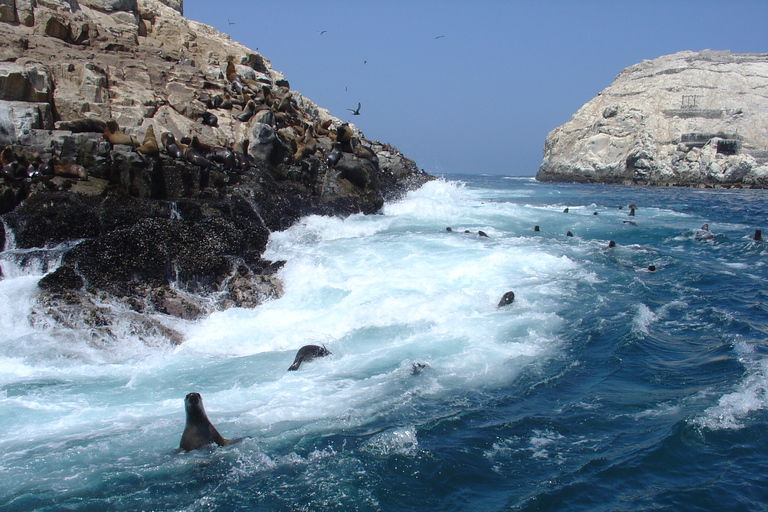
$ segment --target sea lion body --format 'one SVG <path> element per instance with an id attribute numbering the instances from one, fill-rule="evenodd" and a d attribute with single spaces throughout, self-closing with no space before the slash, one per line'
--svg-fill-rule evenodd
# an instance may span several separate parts
<path id="1" fill-rule="evenodd" d="M 514 302 L 515 296 L 514 292 L 510 291 L 504 294 L 501 299 L 497 306 L 497 308 L 503 307 L 508 305 Z"/>
<path id="2" fill-rule="evenodd" d="M 188 393 L 185 399 L 186 423 L 182 436 L 179 448 L 186 451 L 195 450 L 214 442 L 220 446 L 226 446 L 230 440 L 223 438 L 209 420 L 205 412 L 200 393 Z"/>
<path id="3" fill-rule="evenodd" d="M 297 353 L 293 364 L 289 367 L 288 371 L 293 371 L 298 370 L 301 363 L 310 361 L 317 357 L 322 357 L 332 354 L 325 347 L 314 345 L 307 345 L 300 348 Z"/>
<path id="4" fill-rule="evenodd" d="M 118 123 L 114 120 L 109 120 L 105 125 L 103 134 L 111 144 L 116 145 L 116 144 L 129 145 L 135 148 L 141 145 L 137 139 L 122 132 L 121 133 Z"/>
<path id="5" fill-rule="evenodd" d="M 139 153 L 150 156 L 159 156 L 159 149 L 152 125 L 149 125 L 145 134 L 144 139 L 142 145 L 136 148 L 136 151 Z"/>

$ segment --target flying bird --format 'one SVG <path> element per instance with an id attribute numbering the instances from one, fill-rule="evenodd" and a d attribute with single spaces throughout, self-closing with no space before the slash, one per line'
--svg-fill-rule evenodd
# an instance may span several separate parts
<path id="1" fill-rule="evenodd" d="M 350 109 L 346 109 L 353 113 L 353 115 L 360 115 L 360 111 L 359 113 L 361 107 L 361 103 L 358 103 L 357 109 L 356 110 Z"/>
<path id="2" fill-rule="evenodd" d="M 237 23 L 233 22 L 231 22 L 228 18 L 228 23 L 229 25 L 233 25 Z"/>
<path id="3" fill-rule="evenodd" d="M 444 36 L 445 35 L 442 35 L 435 37 L 435 39 L 443 38 Z"/>
<path id="4" fill-rule="evenodd" d="M 326 30 L 323 30 L 318 32 L 321 36 L 322 35 L 327 32 Z"/>

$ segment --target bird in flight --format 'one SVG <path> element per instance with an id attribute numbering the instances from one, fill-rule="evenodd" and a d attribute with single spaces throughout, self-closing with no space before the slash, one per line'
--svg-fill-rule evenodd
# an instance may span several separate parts
<path id="1" fill-rule="evenodd" d="M 228 23 L 229 25 L 233 25 L 237 23 L 233 22 L 231 22 L 228 18 Z"/>
<path id="2" fill-rule="evenodd" d="M 436 37 L 434 38 L 437 39 L 445 37 L 444 35 L 441 35 Z"/>
<path id="3" fill-rule="evenodd" d="M 360 104 L 359 102 L 356 110 L 350 109 L 346 109 L 353 113 L 353 115 L 360 115 L 360 111 L 359 113 L 361 106 L 361 102 Z"/>
<path id="4" fill-rule="evenodd" d="M 318 32 L 321 36 L 322 35 L 327 32 L 326 30 L 323 30 Z"/>

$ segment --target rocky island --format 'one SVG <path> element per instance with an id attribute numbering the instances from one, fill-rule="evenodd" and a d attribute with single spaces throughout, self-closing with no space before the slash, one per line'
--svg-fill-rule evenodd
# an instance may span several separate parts
<path id="1" fill-rule="evenodd" d="M 39 306 L 32 321 L 94 330 L 97 343 L 111 340 L 114 325 L 133 312 L 132 332 L 177 343 L 182 340 L 167 319 L 193 319 L 230 306 L 253 307 L 282 292 L 275 274 L 282 264 L 262 259 L 270 232 L 284 229 L 308 214 L 339 215 L 376 212 L 389 200 L 432 179 L 392 146 L 368 139 L 352 124 L 344 123 L 291 88 L 286 77 L 271 68 L 269 60 L 210 27 L 184 18 L 182 0 L 0 0 L 0 207 L 6 258 L 25 258 L 34 253 L 52 255 L 51 270 L 40 281 Z"/>
<path id="2" fill-rule="evenodd" d="M 705 50 L 700 52 L 685 51 L 636 64 L 621 71 L 614 82 L 576 112 L 568 122 L 550 132 L 546 138 L 543 160 L 535 178 L 539 181 L 674 186 L 768 188 L 768 54 L 737 54 L 726 51 Z"/>

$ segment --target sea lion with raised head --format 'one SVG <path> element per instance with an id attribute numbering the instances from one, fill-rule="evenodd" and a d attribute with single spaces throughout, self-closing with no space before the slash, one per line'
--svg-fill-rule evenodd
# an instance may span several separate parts
<path id="1" fill-rule="evenodd" d="M 121 131 L 118 124 L 114 119 L 111 119 L 106 122 L 103 133 L 106 139 L 113 145 L 119 144 L 124 145 L 129 145 L 135 148 L 141 145 L 140 144 L 137 138 L 126 134 Z"/>
<path id="2" fill-rule="evenodd" d="M 185 400 L 186 422 L 185 428 L 182 435 L 179 448 L 186 451 L 195 450 L 214 442 L 220 446 L 226 446 L 230 441 L 222 437 L 209 420 L 204 409 L 201 394 L 193 392 L 186 395 Z"/>
<path id="3" fill-rule="evenodd" d="M 298 370 L 302 362 L 307 362 L 312 360 L 317 357 L 322 357 L 332 354 L 323 346 L 311 345 L 307 345 L 300 348 L 297 353 L 294 362 L 288 369 L 288 371 L 293 371 Z"/>
<path id="4" fill-rule="evenodd" d="M 140 153 L 144 155 L 153 156 L 159 156 L 159 149 L 152 125 L 149 125 L 146 132 L 141 146 L 136 147 L 136 152 Z"/>

